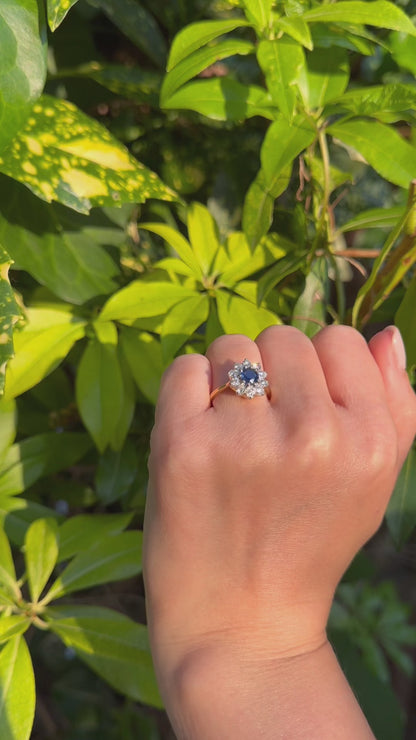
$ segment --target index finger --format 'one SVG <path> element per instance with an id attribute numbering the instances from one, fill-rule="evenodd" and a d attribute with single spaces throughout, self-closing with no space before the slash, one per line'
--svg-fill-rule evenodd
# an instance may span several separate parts
<path id="1" fill-rule="evenodd" d="M 177 356 L 165 372 L 162 378 L 156 409 L 156 422 L 167 416 L 175 417 L 183 420 L 197 415 L 210 408 L 211 368 L 209 361 L 205 356 L 198 354 Z"/>

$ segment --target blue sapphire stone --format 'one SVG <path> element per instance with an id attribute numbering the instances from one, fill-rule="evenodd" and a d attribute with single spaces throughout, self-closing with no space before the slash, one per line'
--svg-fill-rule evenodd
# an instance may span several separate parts
<path id="1" fill-rule="evenodd" d="M 243 382 L 247 384 L 253 384 L 257 382 L 259 378 L 258 373 L 255 369 L 248 367 L 249 368 L 244 368 L 241 372 L 240 377 Z"/>

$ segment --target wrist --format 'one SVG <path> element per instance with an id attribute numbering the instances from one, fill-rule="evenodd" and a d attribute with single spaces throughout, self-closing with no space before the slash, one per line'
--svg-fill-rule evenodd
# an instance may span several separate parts
<path id="1" fill-rule="evenodd" d="M 188 650 L 186 654 L 170 673 L 165 675 L 160 684 L 167 711 L 179 740 L 250 740 L 254 737 L 276 738 L 274 733 L 275 713 L 279 710 L 283 687 L 306 668 L 311 658 L 331 649 L 324 631 L 302 642 L 276 646 L 258 636 L 253 646 L 253 636 L 247 634 L 232 641 L 208 639 L 206 643 Z"/>

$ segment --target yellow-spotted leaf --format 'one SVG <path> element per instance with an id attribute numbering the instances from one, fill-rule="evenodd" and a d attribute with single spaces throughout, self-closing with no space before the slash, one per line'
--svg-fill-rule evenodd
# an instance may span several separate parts
<path id="1" fill-rule="evenodd" d="M 79 305 L 96 296 L 112 294 L 117 286 L 114 278 L 120 273 L 117 266 L 102 244 L 115 244 L 118 232 L 102 211 L 96 209 L 94 217 L 77 214 L 55 203 L 49 204 L 36 197 L 28 188 L 6 176 L 0 174 L 0 240 L 16 264 L 61 299 Z M 95 237 L 94 229 L 96 225 L 102 228 L 100 243 Z"/>
<path id="2" fill-rule="evenodd" d="M 49 26 L 53 32 L 60 24 L 70 9 L 78 0 L 47 0 L 47 6 L 48 18 Z"/>
<path id="3" fill-rule="evenodd" d="M 0 736 L 2 740 L 29 740 L 32 728 L 35 710 L 35 683 L 32 662 L 26 641 L 19 635 L 12 638 L 2 649 L 0 653 Z"/>
<path id="4" fill-rule="evenodd" d="M 16 405 L 14 400 L 7 401 L 1 398 L 0 403 L 0 464 L 3 463 L 4 457 L 14 440 L 16 433 L 17 420 L 16 415 Z"/>
<path id="5" fill-rule="evenodd" d="M 86 323 L 83 319 L 78 318 L 66 310 L 32 308 L 27 311 L 28 317 L 28 322 L 24 329 L 15 333 L 14 340 L 15 355 L 9 363 L 5 393 L 5 399 L 14 398 L 36 385 L 47 375 L 59 365 L 76 341 L 84 336 Z"/>
<path id="6" fill-rule="evenodd" d="M 40 31 L 41 19 L 37 0 L 1 0 L 0 7 L 0 152 L 7 146 L 25 122 L 35 101 L 41 95 L 46 75 L 46 61 Z"/>
<path id="7" fill-rule="evenodd" d="M 15 299 L 13 291 L 10 285 L 8 274 L 12 261 L 0 243 L 0 394 L 4 392 L 5 374 L 8 360 L 13 356 L 13 327 L 20 317 L 21 313 Z"/>
<path id="8" fill-rule="evenodd" d="M 37 101 L 25 126 L 0 156 L 0 171 L 24 183 L 39 197 L 49 202 L 54 200 L 83 213 L 88 213 L 92 206 L 116 206 L 126 202 L 143 202 L 148 198 L 162 199 L 171 201 L 176 199 L 175 193 L 162 183 L 158 176 L 136 160 L 101 124 L 86 115 L 70 102 L 45 95 Z"/>

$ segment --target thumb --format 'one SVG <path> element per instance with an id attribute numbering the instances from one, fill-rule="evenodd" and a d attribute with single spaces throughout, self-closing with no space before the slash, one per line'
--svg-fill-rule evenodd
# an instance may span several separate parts
<path id="1" fill-rule="evenodd" d="M 409 381 L 406 371 L 406 354 L 403 341 L 399 329 L 394 326 L 390 326 L 374 336 L 369 343 L 369 348 L 381 373 L 385 388 L 389 408 L 398 433 L 399 457 L 399 463 L 402 465 L 416 433 L 416 396 Z"/>

